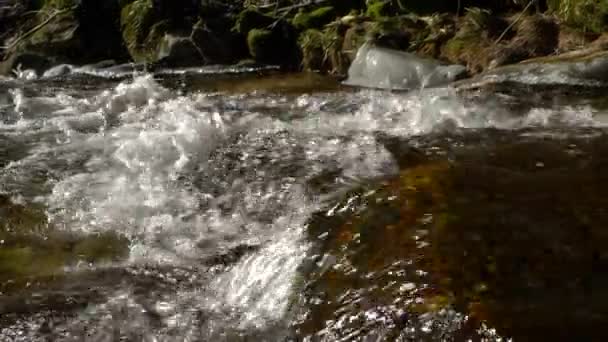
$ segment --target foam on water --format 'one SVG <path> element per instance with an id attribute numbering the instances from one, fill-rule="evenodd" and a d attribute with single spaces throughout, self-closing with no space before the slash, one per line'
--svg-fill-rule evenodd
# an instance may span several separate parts
<path id="1" fill-rule="evenodd" d="M 114 231 L 131 238 L 131 253 L 129 263 L 200 267 L 205 258 L 242 246 L 256 246 L 257 250 L 217 276 L 205 293 L 180 289 L 173 298 L 153 298 L 167 324 L 195 318 L 180 317 L 202 308 L 233 322 L 232 326 L 261 328 L 281 318 L 288 309 L 296 271 L 308 251 L 302 236 L 310 215 L 324 206 L 322 195 L 309 190 L 309 181 L 328 174 L 337 174 L 333 182 L 341 188 L 362 180 L 397 173 L 396 161 L 375 136 L 380 132 L 396 136 L 412 136 L 450 128 L 485 128 L 515 129 L 532 126 L 570 125 L 581 126 L 596 125 L 592 108 L 535 109 L 516 117 L 496 104 L 465 102 L 447 87 L 402 94 L 366 90 L 354 93 L 304 95 L 294 98 L 277 95 L 222 95 L 206 93 L 183 95 L 160 86 L 151 75 L 144 75 L 88 98 L 78 98 L 61 93 L 53 97 L 27 96 L 20 90 L 12 90 L 13 113 L 18 114 L 18 120 L 0 126 L 0 134 L 26 141 L 28 148 L 0 172 L 0 190 L 26 194 L 34 175 L 32 170 L 47 170 L 49 177 L 37 196 L 48 206 L 51 223 L 61 229 L 84 233 Z M 95 309 L 101 312 L 118 303 L 115 298 Z M 209 332 L 223 330 L 211 321 L 206 323 Z M 161 307 L 186 307 L 179 314 Z M 182 326 L 180 332 L 167 333 L 185 336 L 189 327 Z"/>

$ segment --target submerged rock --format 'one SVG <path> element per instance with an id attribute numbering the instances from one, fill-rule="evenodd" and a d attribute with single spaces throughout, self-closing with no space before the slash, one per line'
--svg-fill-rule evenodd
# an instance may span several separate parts
<path id="1" fill-rule="evenodd" d="M 300 270 L 312 279 L 303 286 L 304 313 L 297 325 L 298 332 L 306 336 L 336 339 L 347 336 L 364 339 L 379 334 L 386 340 L 484 340 L 484 329 L 495 329 L 491 341 L 501 337 L 528 340 L 604 340 L 607 332 L 598 328 L 608 319 L 607 292 L 608 279 L 604 271 L 608 264 L 606 216 L 602 209 L 606 206 L 605 192 L 608 186 L 608 178 L 600 171 L 604 164 L 605 138 L 540 139 L 522 137 L 518 142 L 507 134 L 468 142 L 449 136 L 441 144 L 436 138 L 418 141 L 418 148 L 433 150 L 445 145 L 448 150 L 457 142 L 466 148 L 450 153 L 448 158 L 437 156 L 411 164 L 396 177 L 352 191 L 330 209 L 315 216 L 309 226 L 309 236 L 316 246 L 312 262 Z M 325 267 L 322 261 L 329 258 L 336 260 L 330 268 Z"/>
<path id="2" fill-rule="evenodd" d="M 62 266 L 75 265 L 80 262 L 93 263 L 124 259 L 128 252 L 128 240 L 124 237 L 113 233 L 85 234 L 71 234 L 59 231 L 50 226 L 43 207 L 38 205 L 15 203 L 9 196 L 0 193 L 0 292 L 5 292 L 9 289 L 20 289 L 27 282 L 38 277 L 44 277 L 62 273 Z"/>
<path id="3" fill-rule="evenodd" d="M 420 57 L 410 53 L 374 46 L 367 42 L 358 50 L 357 55 L 350 67 L 348 73 L 348 78 L 344 83 L 348 85 L 387 89 L 411 89 L 421 87 L 431 87 L 450 83 L 466 75 L 466 67 L 459 65 L 443 65 L 437 61 Z"/>

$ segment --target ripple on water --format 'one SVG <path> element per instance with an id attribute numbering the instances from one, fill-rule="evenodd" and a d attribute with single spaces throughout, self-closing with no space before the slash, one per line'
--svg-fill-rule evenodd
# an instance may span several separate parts
<path id="1" fill-rule="evenodd" d="M 598 110 L 586 105 L 551 109 L 530 108 L 516 113 L 498 99 L 477 101 L 461 97 L 450 88 L 431 89 L 406 94 L 369 91 L 300 93 L 302 78 L 292 85 L 285 81 L 273 92 L 250 92 L 250 88 L 232 88 L 244 93 L 210 92 L 206 85 L 185 94 L 162 86 L 151 74 L 118 83 L 103 83 L 100 90 L 87 89 L 87 96 L 62 90 L 38 95 L 29 89 L 13 90 L 6 112 L 15 117 L 0 125 L 0 142 L 10 142 L 10 147 L 0 146 L 0 191 L 23 197 L 24 205 L 41 205 L 52 228 L 77 240 L 109 235 L 127 243 L 114 261 L 96 269 L 93 261 L 90 272 L 102 278 L 106 268 L 117 270 L 115 276 L 95 286 L 97 297 L 85 289 L 70 291 L 62 277 L 86 284 L 86 273 L 70 267 L 39 283 L 57 290 L 60 298 L 82 298 L 81 306 L 62 306 L 51 314 L 37 307 L 1 325 L 3 336 L 43 336 L 49 328 L 36 322 L 53 315 L 55 339 L 70 340 L 88 332 L 98 337 L 146 338 L 237 339 L 245 336 L 269 340 L 318 334 L 326 339 L 366 337 L 401 338 L 452 336 L 479 328 L 478 334 L 491 336 L 492 327 L 470 323 L 467 308 L 454 304 L 453 288 L 441 282 L 427 264 L 419 264 L 436 244 L 432 226 L 443 218 L 428 205 L 444 199 L 430 196 L 402 209 L 403 194 L 398 192 L 384 199 L 374 191 L 336 208 L 337 198 L 361 186 L 373 186 L 404 173 L 400 170 L 432 159 L 442 161 L 419 175 L 423 179 L 462 151 L 479 166 L 488 162 L 487 153 L 493 153 L 482 138 L 500 131 L 512 139 L 520 129 L 531 139 L 539 132 L 559 132 L 559 128 L 586 127 L 596 133 Z M 328 206 L 347 220 L 362 220 L 378 230 L 355 232 L 329 215 L 318 230 L 316 218 Z M 58 253 L 59 267 L 68 265 L 83 252 L 64 248 L 69 242 L 40 241 Z M 531 170 L 541 163 L 549 171 L 564 160 L 544 158 L 542 151 L 562 156 L 541 144 Z M 508 161 L 504 167 L 521 162 L 504 152 L 498 160 Z M 394 220 L 417 228 L 400 231 Z M 379 206 L 381 215 L 367 214 L 366 208 Z M 366 198 L 379 198 L 379 202 L 362 206 Z M 526 154 L 517 149 L 511 152 L 516 156 Z M 185 269 L 188 276 L 173 276 Z M 517 213 L 508 201 L 502 204 Z M 20 296 L 33 296 L 27 289 Z M 434 186 L 434 178 L 423 186 Z"/>

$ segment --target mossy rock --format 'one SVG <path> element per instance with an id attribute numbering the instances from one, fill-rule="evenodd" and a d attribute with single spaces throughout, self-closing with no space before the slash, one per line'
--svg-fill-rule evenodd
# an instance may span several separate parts
<path id="1" fill-rule="evenodd" d="M 155 60 L 158 46 L 161 40 L 168 28 L 168 22 L 160 20 L 159 16 L 154 7 L 152 0 L 137 0 L 124 7 L 121 11 L 121 17 L 122 35 L 126 46 L 130 54 L 134 61 L 139 62 L 151 61 Z"/>
<path id="2" fill-rule="evenodd" d="M 256 61 L 266 63 L 272 63 L 277 60 L 275 49 L 276 45 L 275 46 L 276 41 L 272 31 L 264 29 L 253 29 L 249 31 L 247 38 L 247 42 L 250 54 Z"/>
<path id="3" fill-rule="evenodd" d="M 24 27 L 33 27 L 40 25 L 32 34 L 11 50 L 7 54 L 19 54 L 26 53 L 43 55 L 57 63 L 86 64 L 105 59 L 121 60 L 126 59 L 127 55 L 123 44 L 117 19 L 121 13 L 116 1 L 68 0 L 48 0 L 34 5 L 41 7 L 36 16 L 27 22 Z"/>
<path id="4" fill-rule="evenodd" d="M 288 23 L 284 21 L 279 21 L 270 29 L 254 29 L 250 30 L 247 36 L 247 45 L 251 56 L 258 62 L 264 64 L 271 64 L 295 67 L 300 65 L 300 60 L 299 51 L 297 43 L 297 35 L 294 28 Z"/>
<path id="5" fill-rule="evenodd" d="M 235 27 L 236 31 L 244 35 L 248 35 L 249 32 L 253 29 L 268 29 L 272 24 L 276 22 L 276 19 L 268 15 L 264 14 L 257 10 L 253 8 L 248 8 L 239 13 L 237 18 Z"/>
<path id="6" fill-rule="evenodd" d="M 301 11 L 293 18 L 292 23 L 296 29 L 300 30 L 304 30 L 312 28 L 320 28 L 334 20 L 336 13 L 335 9 L 331 6 L 324 6 L 326 7 L 321 7 L 309 12 Z"/>

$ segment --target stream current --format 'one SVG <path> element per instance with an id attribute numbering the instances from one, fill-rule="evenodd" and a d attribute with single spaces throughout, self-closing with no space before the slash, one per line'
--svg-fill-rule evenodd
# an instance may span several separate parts
<path id="1" fill-rule="evenodd" d="M 467 340 L 537 340 L 561 331 L 565 321 L 572 336 L 599 338 L 607 311 L 608 292 L 605 279 L 596 276 L 608 259 L 604 246 L 589 245 L 608 236 L 598 225 L 608 222 L 599 207 L 606 202 L 598 192 L 608 189 L 598 165 L 608 150 L 604 120 L 608 112 L 597 87 L 582 97 L 543 88 L 534 96 L 529 84 L 484 92 L 463 92 L 447 87 L 401 92 L 344 88 L 334 80 L 314 75 L 287 75 L 270 71 L 213 69 L 151 74 L 70 75 L 49 79 L 4 79 L 0 80 L 0 270 L 0 341 L 134 341 Z M 487 269 L 458 283 L 453 268 L 436 266 L 429 246 L 442 246 L 442 257 L 459 262 L 477 255 L 495 255 Z M 486 249 L 480 219 L 490 226 L 501 225 L 519 237 L 518 228 L 543 230 L 532 239 L 504 238 L 506 252 L 496 255 Z M 469 242 L 440 240 L 445 208 L 455 208 L 459 220 L 452 230 L 467 237 L 467 222 L 473 225 Z M 532 279 L 499 273 L 510 265 L 524 273 L 545 260 L 563 260 L 564 268 Z M 517 306 L 530 301 L 516 299 L 519 292 L 524 299 L 536 293 L 550 293 L 528 310 L 502 309 L 507 302 Z M 557 258 L 520 259 L 546 241 Z M 572 246 L 568 238 L 580 235 L 579 227 L 590 227 L 588 241 Z M 434 194 L 429 202 L 408 197 L 412 190 Z M 449 191 L 435 188 L 434 178 L 451 179 Z M 375 205 L 384 201 L 404 203 L 397 209 Z M 382 230 L 388 226 L 407 231 L 407 237 Z M 410 184 L 401 192 L 386 194 L 400 187 L 393 182 Z M 463 262 L 463 275 L 476 267 Z M 535 321 L 539 324 L 527 325 L 512 317 Z M 429 177 L 422 185 L 409 177 Z M 573 311 L 579 321 L 558 310 Z M 365 227 L 349 229 L 366 218 Z M 496 203 L 485 195 L 496 194 Z M 563 284 L 564 291 L 550 292 Z M 484 246 L 466 244 L 475 240 Z"/>

